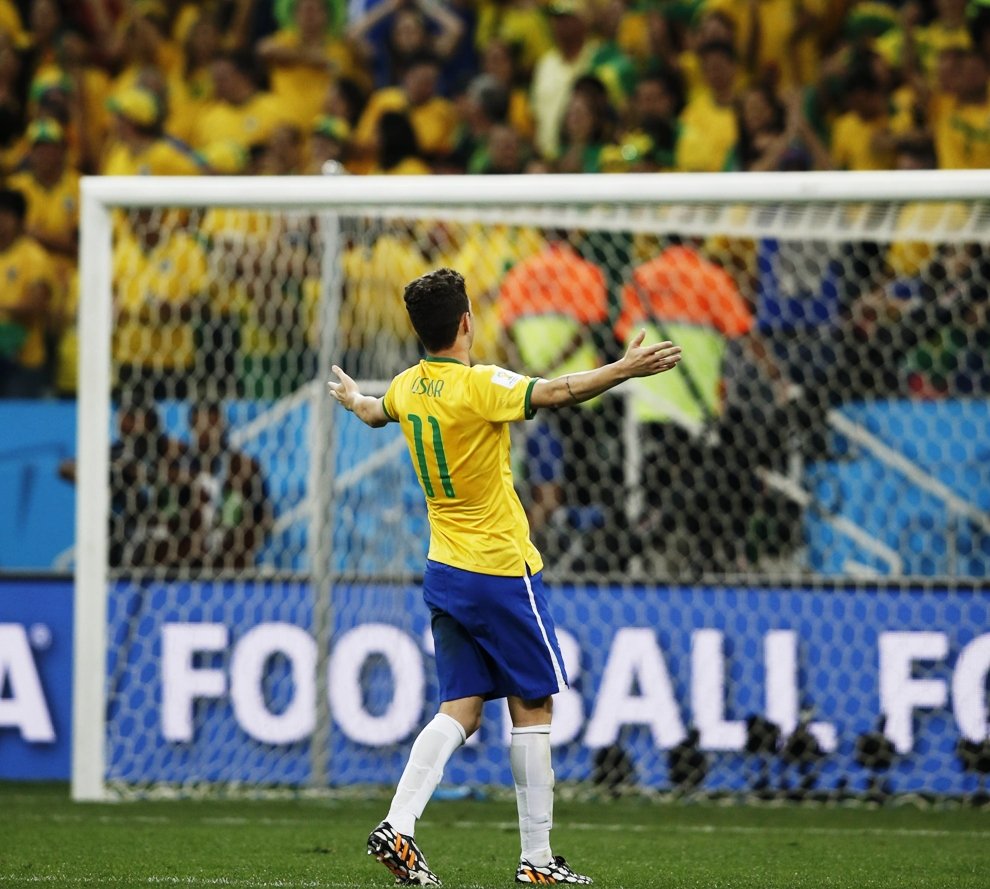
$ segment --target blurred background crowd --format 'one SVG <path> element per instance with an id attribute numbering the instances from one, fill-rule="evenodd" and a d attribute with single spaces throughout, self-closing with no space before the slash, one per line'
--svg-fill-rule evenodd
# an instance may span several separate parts
<path id="1" fill-rule="evenodd" d="M 74 397 L 77 384 L 79 187 L 81 175 L 320 175 L 331 165 L 350 174 L 474 174 L 935 169 L 990 167 L 990 2 L 962 0 L 299 0 L 0 0 L 0 398 Z M 682 538 L 684 552 L 698 550 L 699 526 L 710 530 L 709 563 L 724 539 L 745 540 L 754 515 L 769 516 L 779 530 L 754 536 L 788 545 L 796 519 L 793 497 L 768 506 L 755 499 L 757 469 L 784 472 L 790 455 L 825 453 L 815 438 L 828 405 L 864 398 L 990 395 L 990 255 L 975 238 L 912 240 L 908 232 L 971 232 L 970 207 L 943 201 L 899 206 L 886 241 L 761 237 L 633 237 L 630 233 L 375 219 L 347 220 L 340 269 L 344 286 L 338 332 L 339 362 L 358 378 L 387 379 L 419 356 L 400 298 L 406 281 L 444 264 L 466 277 L 478 331 L 476 358 L 547 377 L 615 358 L 640 326 L 686 345 L 680 373 L 630 390 L 630 405 L 596 404 L 536 425 L 526 444 L 527 507 L 535 533 L 550 536 L 564 506 L 574 507 L 565 527 L 606 527 L 600 507 L 635 518 L 644 537 Z M 114 382 L 118 399 L 277 400 L 314 378 L 322 244 L 317 221 L 309 216 L 212 208 L 198 211 L 146 210 L 114 215 Z M 642 424 L 649 488 L 685 494 L 673 512 L 694 518 L 685 528 L 655 527 L 656 510 L 630 510 L 622 492 L 621 423 L 626 409 Z M 247 504 L 260 487 L 230 487 Z M 741 554 L 729 547 L 722 561 L 737 567 Z M 564 481 L 580 490 L 565 504 Z"/>
<path id="2" fill-rule="evenodd" d="M 10 285 L 0 299 L 0 398 L 74 393 L 79 175 L 318 174 L 332 160 L 353 174 L 386 174 L 946 168 L 985 168 L 990 160 L 990 106 L 987 93 L 990 5 L 962 0 L 899 3 L 809 0 L 261 0 L 0 0 L 0 273 Z M 232 227 L 257 238 L 261 222 L 213 215 L 178 238 L 161 236 L 161 219 L 118 228 L 118 263 L 130 282 L 118 288 L 119 326 L 132 323 L 148 292 L 133 270 L 158 249 L 158 267 L 179 266 L 183 279 L 159 284 L 157 325 L 179 324 L 182 312 L 165 309 L 212 272 L 192 241 L 216 249 Z M 250 275 L 252 262 L 232 259 L 235 275 Z M 125 347 L 116 357 L 124 365 L 131 363 Z M 145 339 L 144 352 L 161 351 Z"/>

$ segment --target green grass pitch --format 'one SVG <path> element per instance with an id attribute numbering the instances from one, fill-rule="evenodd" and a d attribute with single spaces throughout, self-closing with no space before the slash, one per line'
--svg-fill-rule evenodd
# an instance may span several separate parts
<path id="1" fill-rule="evenodd" d="M 990 885 L 990 812 L 964 808 L 923 809 L 903 805 L 871 810 L 845 807 L 716 805 L 710 802 L 668 804 L 634 799 L 595 803 L 557 802 L 553 847 L 605 889 L 668 887 L 675 889 L 814 889 L 818 887 L 987 889 Z M 0 784 L 0 887 L 230 887 L 274 889 L 392 886 L 391 876 L 364 852 L 365 838 L 385 810 L 382 801 L 153 801 L 110 804 L 73 804 L 63 785 Z M 433 801 L 416 835 L 421 847 L 446 886 L 485 889 L 512 885 L 519 844 L 512 801 Z"/>

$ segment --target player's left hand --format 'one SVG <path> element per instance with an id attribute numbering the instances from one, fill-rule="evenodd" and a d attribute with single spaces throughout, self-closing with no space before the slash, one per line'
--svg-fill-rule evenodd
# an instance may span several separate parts
<path id="1" fill-rule="evenodd" d="M 331 371 L 340 379 L 340 383 L 330 379 L 327 383 L 329 394 L 348 411 L 353 411 L 360 392 L 355 381 L 338 366 L 333 364 Z"/>
<path id="2" fill-rule="evenodd" d="M 675 367 L 681 359 L 681 347 L 669 341 L 644 345 L 646 330 L 640 330 L 629 346 L 626 353 L 620 361 L 626 378 L 649 376 L 668 371 Z"/>

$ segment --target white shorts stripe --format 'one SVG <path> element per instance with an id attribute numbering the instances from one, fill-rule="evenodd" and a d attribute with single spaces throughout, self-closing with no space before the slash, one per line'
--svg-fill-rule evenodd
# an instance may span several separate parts
<path id="1" fill-rule="evenodd" d="M 530 606 L 536 618 L 541 633 L 551 659 L 558 687 L 558 692 L 565 691 L 566 685 L 562 670 L 553 647 L 550 643 L 547 633 L 537 607 L 532 587 L 528 575 L 524 573 L 523 577 L 529 597 Z"/>

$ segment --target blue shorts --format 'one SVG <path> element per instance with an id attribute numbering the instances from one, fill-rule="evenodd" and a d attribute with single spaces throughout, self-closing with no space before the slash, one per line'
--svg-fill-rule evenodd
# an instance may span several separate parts
<path id="1" fill-rule="evenodd" d="M 534 576 L 508 577 L 476 573 L 428 560 L 424 578 L 424 599 L 431 612 L 441 702 L 472 696 L 495 699 L 512 695 L 528 700 L 539 699 L 563 690 L 568 683 L 540 572 Z"/>

